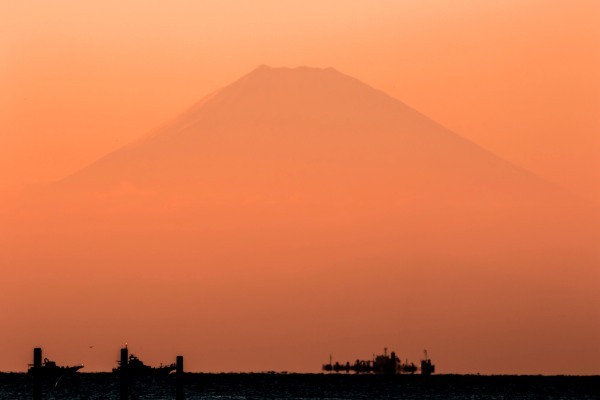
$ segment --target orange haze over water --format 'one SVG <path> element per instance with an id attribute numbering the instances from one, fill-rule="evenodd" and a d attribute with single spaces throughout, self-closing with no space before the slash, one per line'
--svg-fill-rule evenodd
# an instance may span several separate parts
<path id="1" fill-rule="evenodd" d="M 385 346 L 416 362 L 426 347 L 441 372 L 600 374 L 600 322 L 598 218 L 600 156 L 600 6 L 595 2 L 462 2 L 382 1 L 374 5 L 356 1 L 302 2 L 127 2 L 0 4 L 0 285 L 0 370 L 24 370 L 38 344 L 59 363 L 85 363 L 87 371 L 110 370 L 124 341 L 148 363 L 171 362 L 176 354 L 186 355 L 186 367 L 193 371 L 268 370 L 316 371 L 332 352 L 339 361 L 367 358 Z M 314 65 L 336 69 L 256 67 Z M 432 119 L 427 118 L 392 98 L 400 100 Z"/>

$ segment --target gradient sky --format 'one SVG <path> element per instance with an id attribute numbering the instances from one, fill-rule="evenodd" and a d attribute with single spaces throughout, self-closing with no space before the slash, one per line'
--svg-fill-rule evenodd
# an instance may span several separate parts
<path id="1" fill-rule="evenodd" d="M 597 153 L 600 146 L 600 4 L 595 1 L 564 2 L 560 1 L 380 1 L 373 3 L 358 1 L 201 1 L 197 2 L 111 1 L 88 3 L 61 0 L 50 2 L 1 2 L 0 7 L 0 188 L 57 180 L 149 131 L 210 92 L 226 84 L 259 65 L 333 67 L 389 93 L 460 134 L 498 154 L 588 199 L 600 200 L 600 158 Z"/>
<path id="2" fill-rule="evenodd" d="M 0 332 L 3 354 L 0 369 L 22 370 L 34 344 L 49 344 L 48 355 L 71 363 L 89 360 L 89 370 L 109 370 L 124 339 L 119 325 L 146 359 L 157 364 L 184 345 L 192 361 L 185 363 L 195 370 L 317 369 L 330 351 L 353 360 L 402 343 L 410 359 L 417 362 L 424 345 L 436 344 L 442 372 L 525 373 L 598 373 L 598 249 L 594 246 L 600 188 L 600 2 L 594 1 L 313 1 L 116 1 L 88 2 L 59 0 L 51 2 L 0 2 L 0 220 L 0 252 L 2 314 L 11 327 Z M 148 220 L 151 208 L 134 202 L 121 209 L 70 215 L 69 202 L 57 201 L 60 207 L 15 213 L 7 206 L 23 186 L 58 181 L 170 120 L 208 94 L 232 82 L 260 65 L 332 67 L 395 97 L 462 136 L 553 183 L 597 204 L 592 222 L 587 209 L 518 209 L 514 226 L 504 226 L 505 214 L 476 209 L 458 212 L 422 210 L 392 218 L 374 207 L 317 205 L 296 215 L 294 206 L 219 209 L 211 216 L 209 208 L 187 215 L 160 213 Z M 342 298 L 349 291 L 378 294 L 379 284 L 390 297 L 374 296 L 373 302 Z M 387 324 L 390 311 L 406 299 L 394 325 Z M 239 356 L 240 363 L 232 367 L 223 354 Z M 112 202 L 110 197 L 101 197 L 86 206 Z M 330 303 L 329 290 L 341 296 Z M 94 344 L 97 353 L 81 354 Z M 348 328 L 356 335 L 338 335 Z"/>

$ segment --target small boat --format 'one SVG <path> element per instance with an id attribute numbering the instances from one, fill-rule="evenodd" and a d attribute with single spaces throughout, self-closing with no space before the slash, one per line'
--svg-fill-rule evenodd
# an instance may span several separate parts
<path id="1" fill-rule="evenodd" d="M 84 367 L 83 365 L 71 366 L 57 366 L 56 362 L 52 361 L 45 357 L 41 366 L 41 367 L 36 368 L 33 364 L 29 364 L 28 374 L 38 373 L 43 376 L 50 376 L 54 377 L 59 376 L 76 373 L 79 370 Z"/>
<path id="2" fill-rule="evenodd" d="M 166 365 L 162 365 L 158 367 L 153 367 L 146 365 L 135 355 L 131 354 L 128 358 L 127 369 L 127 373 L 131 376 L 143 376 L 162 375 L 166 375 L 176 370 L 176 364 L 174 363 Z M 122 369 L 121 361 L 118 361 L 118 367 L 112 370 L 113 373 L 120 373 Z"/>

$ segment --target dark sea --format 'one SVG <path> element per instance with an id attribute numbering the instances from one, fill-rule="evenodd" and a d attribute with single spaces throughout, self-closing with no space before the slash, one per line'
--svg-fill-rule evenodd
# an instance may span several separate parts
<path id="1" fill-rule="evenodd" d="M 435 375 L 428 378 L 417 375 L 384 376 L 380 375 L 324 374 L 198 374 L 186 373 L 184 379 L 184 394 L 186 400 L 203 399 L 386 399 L 594 399 L 600 399 L 600 376 L 490 376 L 468 375 Z M 78 373 L 58 380 L 48 379 L 43 383 L 42 399 L 94 399 L 119 400 L 119 381 L 114 375 L 107 373 Z M 175 399 L 176 384 L 174 375 L 133 379 L 129 388 L 130 399 Z M 33 399 L 32 379 L 26 374 L 0 373 L 0 400 Z"/>

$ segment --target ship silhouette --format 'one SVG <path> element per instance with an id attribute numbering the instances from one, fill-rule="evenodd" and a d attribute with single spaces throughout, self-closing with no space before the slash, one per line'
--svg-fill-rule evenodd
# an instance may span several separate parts
<path id="1" fill-rule="evenodd" d="M 353 365 L 350 362 L 342 363 L 337 362 L 333 363 L 330 356 L 330 362 L 322 366 L 322 371 L 333 372 L 341 372 L 370 373 L 391 375 L 404 373 L 413 374 L 420 369 L 413 363 L 406 360 L 403 364 L 395 352 L 387 353 L 387 348 L 384 348 L 384 354 L 380 355 L 374 356 L 372 360 L 356 360 Z M 421 366 L 420 370 L 422 375 L 430 375 L 435 372 L 435 365 L 433 365 L 427 355 L 427 351 L 425 351 L 425 359 L 421 361 Z"/>
<path id="2" fill-rule="evenodd" d="M 162 364 L 158 367 L 154 367 L 144 364 L 136 355 L 132 354 L 128 356 L 128 361 L 126 367 L 126 371 L 129 376 L 142 376 L 163 375 L 167 375 L 172 372 L 176 370 L 176 364 L 172 363 L 167 365 L 162 365 Z M 113 373 L 120 373 L 123 367 L 121 361 L 118 361 L 118 367 L 112 370 Z"/>
<path id="3" fill-rule="evenodd" d="M 28 374 L 39 373 L 40 376 L 51 377 L 56 377 L 68 374 L 76 373 L 79 370 L 84 367 L 83 365 L 71 366 L 58 366 L 56 362 L 52 361 L 45 357 L 41 366 L 37 367 L 33 364 L 29 364 Z"/>

